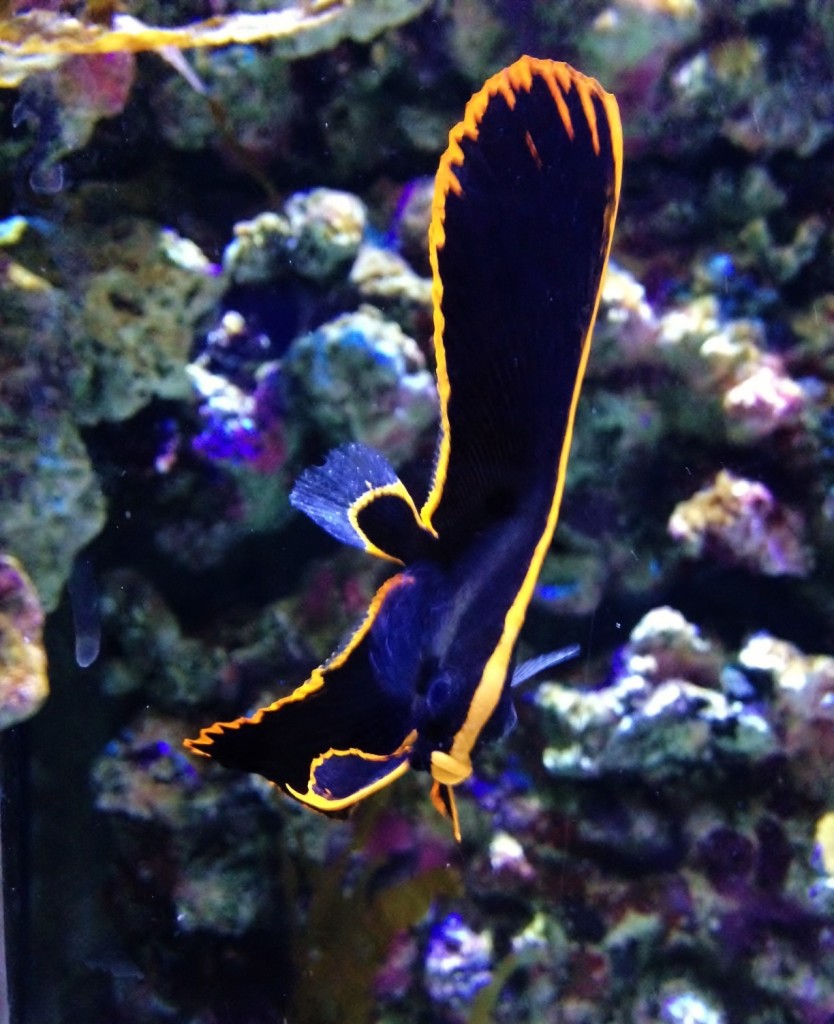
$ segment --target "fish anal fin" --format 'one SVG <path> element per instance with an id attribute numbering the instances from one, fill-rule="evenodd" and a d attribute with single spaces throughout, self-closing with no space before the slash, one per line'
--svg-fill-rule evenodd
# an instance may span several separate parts
<path id="1" fill-rule="evenodd" d="M 301 792 L 287 786 L 290 795 L 308 806 L 325 813 L 340 813 L 385 787 L 409 770 L 408 751 L 404 746 L 390 755 L 376 755 L 356 749 L 340 750 L 331 749 L 312 762 L 307 791 Z"/>

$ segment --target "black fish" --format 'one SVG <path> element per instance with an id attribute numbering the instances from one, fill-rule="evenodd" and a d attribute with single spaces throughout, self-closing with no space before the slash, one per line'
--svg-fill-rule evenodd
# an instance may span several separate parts
<path id="1" fill-rule="evenodd" d="M 430 234 L 436 363 L 442 425 L 433 482 L 420 510 L 383 456 L 354 443 L 332 451 L 323 466 L 302 473 L 290 500 L 340 540 L 401 564 L 404 568 L 379 588 L 364 619 L 347 644 L 296 690 L 250 717 L 212 725 L 185 744 L 192 752 L 214 757 L 226 766 L 262 774 L 298 800 L 323 812 L 339 813 L 413 768 L 431 773 L 434 806 L 450 817 L 460 838 L 452 788 L 471 776 L 471 757 L 481 744 L 500 737 L 515 721 L 510 689 L 514 648 L 557 521 L 577 404 L 619 201 L 623 138 L 616 101 L 595 82 L 562 63 L 524 57 L 489 79 L 468 103 L 463 121 L 452 130 L 437 173 Z"/>

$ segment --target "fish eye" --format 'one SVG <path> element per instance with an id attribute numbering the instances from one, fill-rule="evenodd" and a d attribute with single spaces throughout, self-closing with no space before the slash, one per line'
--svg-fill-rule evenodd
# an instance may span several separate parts
<path id="1" fill-rule="evenodd" d="M 416 695 L 424 698 L 430 685 L 438 670 L 438 659 L 435 657 L 429 657 L 423 663 L 415 684 L 415 691 Z"/>
<path id="2" fill-rule="evenodd" d="M 431 682 L 427 690 L 426 699 L 427 708 L 430 716 L 435 717 L 441 716 L 445 713 L 452 690 L 452 683 L 448 674 L 444 672 L 436 676 Z"/>

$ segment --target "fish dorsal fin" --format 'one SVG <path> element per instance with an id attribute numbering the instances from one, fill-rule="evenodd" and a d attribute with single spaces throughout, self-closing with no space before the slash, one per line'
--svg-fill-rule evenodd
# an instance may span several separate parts
<path id="1" fill-rule="evenodd" d="M 434 538 L 421 521 L 411 496 L 385 457 L 378 452 L 360 443 L 349 443 L 330 451 L 323 466 L 308 469 L 299 477 L 290 496 L 291 504 L 340 541 L 386 559 L 401 563 L 412 561 Z"/>
<path id="2" fill-rule="evenodd" d="M 511 682 L 512 687 L 516 687 L 538 676 L 552 667 L 577 656 L 580 652 L 579 645 L 575 644 L 528 659 L 523 662 L 514 669 Z"/>

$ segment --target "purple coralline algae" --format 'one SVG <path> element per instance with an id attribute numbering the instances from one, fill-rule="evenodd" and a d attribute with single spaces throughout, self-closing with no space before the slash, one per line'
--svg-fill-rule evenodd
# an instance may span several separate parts
<path id="1" fill-rule="evenodd" d="M 723 469 L 712 484 L 676 506 L 669 521 L 669 534 L 691 556 L 713 558 L 767 575 L 785 575 L 806 576 L 813 566 L 812 556 L 804 538 L 804 523 L 800 513 L 781 504 L 763 483 L 738 477 Z"/>
<path id="2" fill-rule="evenodd" d="M 392 232 L 397 248 L 410 265 L 423 274 L 429 274 L 428 229 L 430 221 L 434 190 L 434 179 L 430 177 L 423 177 L 414 180 L 406 185 L 401 192 L 394 215 Z"/>
<path id="3" fill-rule="evenodd" d="M 49 694 L 46 657 L 42 639 L 43 613 L 34 587 L 18 562 L 8 555 L 0 554 L 0 730 L 10 727 L 30 717 L 37 712 Z"/>
<path id="4" fill-rule="evenodd" d="M 701 347 L 701 354 L 712 372 L 715 386 L 721 396 L 729 438 L 738 444 L 754 444 L 778 432 L 796 437 L 806 434 L 812 398 L 801 384 L 787 374 L 783 361 L 777 355 L 767 352 L 763 326 L 755 321 L 734 321 L 706 340 Z"/>
<path id="5" fill-rule="evenodd" d="M 425 958 L 426 989 L 431 999 L 445 1010 L 443 1020 L 464 1021 L 468 1019 L 467 1009 L 476 993 L 490 982 L 493 952 L 491 938 L 488 933 L 475 932 L 458 914 L 452 913 L 433 927 L 429 940 Z"/>
<path id="6" fill-rule="evenodd" d="M 491 934 L 494 946 L 506 942 L 507 901 L 535 910 L 557 900 L 564 933 L 539 932 L 538 955 L 516 962 L 516 997 L 496 1020 L 552 1019 L 528 1016 L 539 984 L 536 963 L 550 964 L 553 1001 L 564 1015 L 552 1020 L 729 1021 L 764 1002 L 779 1021 L 816 1021 L 834 1009 L 834 979 L 828 966 L 828 938 L 832 909 L 828 883 L 834 827 L 806 810 L 830 806 L 830 720 L 826 707 L 831 658 L 804 655 L 792 645 L 764 635 L 752 637 L 735 656 L 704 636 L 676 610 L 658 607 L 640 622 L 615 662 L 610 680 L 592 691 L 549 681 L 537 689 L 538 727 L 545 735 L 542 763 L 553 783 L 527 795 L 504 782 L 501 803 L 479 797 L 498 822 L 513 820 L 512 855 L 495 859 L 496 840 L 478 855 L 466 879 L 481 913 L 477 934 Z M 709 965 L 719 963 L 732 972 L 736 983 L 728 988 Z M 521 929 L 509 938 L 513 956 L 524 947 Z M 495 957 L 493 976 L 501 972 L 502 959 Z M 500 887 L 490 876 L 500 870 Z"/>
<path id="7" fill-rule="evenodd" d="M 98 121 L 121 114 L 127 102 L 135 77 L 135 56 L 130 53 L 90 53 L 69 58 L 53 71 L 30 77 L 23 85 L 14 112 L 15 126 L 26 125 L 36 138 L 31 153 L 23 162 L 29 166 L 29 183 L 34 192 L 48 195 L 60 192 L 65 186 L 65 170 L 61 159 L 88 144 Z"/>
<path id="8" fill-rule="evenodd" d="M 218 326 L 208 333 L 204 352 L 187 366 L 187 372 L 195 389 L 202 399 L 199 410 L 203 428 L 192 440 L 193 450 L 208 459 L 249 465 L 263 473 L 276 473 L 287 459 L 280 363 L 269 358 L 272 347 L 268 336 L 251 330 L 243 317 L 233 309 L 224 314 Z"/>

